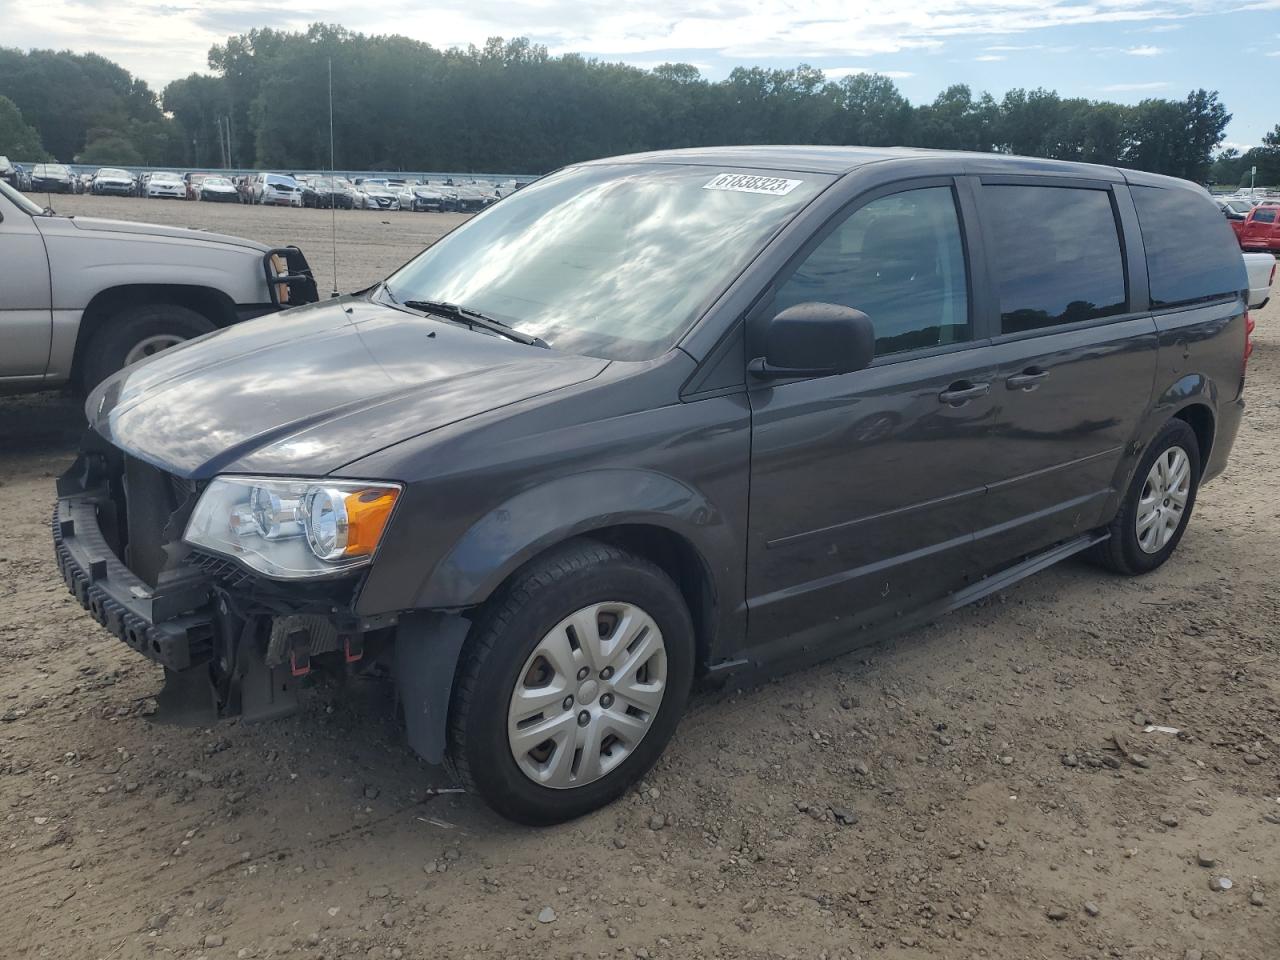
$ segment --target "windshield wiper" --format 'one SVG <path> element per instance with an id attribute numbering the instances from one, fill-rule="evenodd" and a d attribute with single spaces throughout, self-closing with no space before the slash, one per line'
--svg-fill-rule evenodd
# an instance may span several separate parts
<path id="1" fill-rule="evenodd" d="M 429 300 L 408 300 L 398 305 L 414 310 L 437 315 L 467 325 L 472 329 L 481 328 L 498 334 L 523 344 L 549 348 L 548 344 L 542 338 L 522 333 L 500 320 L 450 302 Z"/>

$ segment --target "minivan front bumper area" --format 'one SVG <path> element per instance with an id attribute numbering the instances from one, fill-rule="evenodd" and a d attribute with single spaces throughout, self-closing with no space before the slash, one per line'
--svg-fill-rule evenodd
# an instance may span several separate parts
<path id="1" fill-rule="evenodd" d="M 101 625 L 135 651 L 165 668 L 166 685 L 159 695 L 161 715 L 191 723 L 209 723 L 221 716 L 241 714 L 246 721 L 284 716 L 297 709 L 297 679 L 311 672 L 313 657 L 357 670 L 372 665 L 397 618 L 357 618 L 351 611 L 356 582 L 349 578 L 304 586 L 279 583 L 258 576 L 227 559 L 189 549 L 181 537 L 201 489 L 200 483 L 180 478 L 122 452 L 90 430 L 74 465 L 58 480 L 58 499 L 52 522 L 52 537 L 58 569 L 71 594 Z"/>
<path id="2" fill-rule="evenodd" d="M 62 578 L 79 603 L 105 628 L 140 654 L 172 671 L 184 671 L 208 662 L 212 658 L 215 627 L 212 603 L 212 581 L 208 576 L 195 570 L 154 589 L 137 576 L 112 552 L 98 524 L 96 499 L 91 496 L 74 495 L 59 498 L 53 520 L 53 537 L 57 562 Z"/>

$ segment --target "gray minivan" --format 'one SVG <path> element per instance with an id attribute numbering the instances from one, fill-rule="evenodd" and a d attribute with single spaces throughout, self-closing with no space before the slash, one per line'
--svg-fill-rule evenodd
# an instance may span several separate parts
<path id="1" fill-rule="evenodd" d="M 887 149 L 771 146 L 680 150 L 601 160 L 565 168 L 492 205 L 372 289 L 223 330 L 135 365 L 99 386 L 86 402 L 91 426 L 76 464 L 60 481 L 54 536 L 61 573 L 80 601 L 117 636 L 167 669 L 161 709 L 203 722 L 235 711 L 257 720 L 294 710 L 301 680 L 318 668 L 394 676 L 411 746 L 512 819 L 549 824 L 611 801 L 650 766 L 671 738 L 695 679 L 712 684 L 846 651 L 984 596 L 1078 552 L 1123 575 L 1160 567 L 1183 536 L 1200 484 L 1223 472 L 1241 417 L 1249 333 L 1244 265 L 1230 229 L 1205 192 L 1181 181 L 1113 168 L 990 155 Z"/>

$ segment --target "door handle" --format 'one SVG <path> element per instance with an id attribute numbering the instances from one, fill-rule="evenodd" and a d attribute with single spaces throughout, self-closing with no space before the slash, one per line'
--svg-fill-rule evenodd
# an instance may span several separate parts
<path id="1" fill-rule="evenodd" d="M 939 402 L 955 406 L 962 405 L 970 400 L 987 394 L 990 389 L 990 383 L 985 382 L 975 383 L 968 381 L 957 381 L 938 395 Z"/>
<path id="2" fill-rule="evenodd" d="M 1011 390 L 1022 390 L 1028 392 L 1035 389 L 1039 383 L 1049 376 L 1049 371 L 1035 367 L 1031 367 L 1018 374 L 1011 376 L 1006 379 L 1007 388 Z"/>

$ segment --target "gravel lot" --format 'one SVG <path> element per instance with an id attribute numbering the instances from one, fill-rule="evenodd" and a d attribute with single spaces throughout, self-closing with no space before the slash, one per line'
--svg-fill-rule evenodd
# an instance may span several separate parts
<path id="1" fill-rule="evenodd" d="M 160 672 L 104 633 L 67 595 L 52 563 L 48 529 L 54 478 L 72 459 L 77 406 L 59 395 L 0 400 L 0 514 L 9 522 L 0 563 L 0 887 L 2 958 L 430 958 L 547 957 L 758 958 L 1274 960 L 1280 955 L 1280 536 L 1280 306 L 1260 313 L 1245 418 L 1229 473 L 1205 489 L 1175 560 L 1145 579 L 1120 580 L 1073 561 L 901 639 L 753 689 L 699 698 L 649 782 L 610 808 L 572 824 L 539 831 L 511 826 L 461 794 L 407 750 L 391 715 L 387 688 L 317 689 L 301 715 L 272 725 L 176 729 L 149 720 Z M 190 224 L 304 247 L 327 289 L 329 212 L 77 197 L 54 199 L 60 211 Z M 373 282 L 461 219 L 455 216 L 339 212 L 340 289 Z"/>

